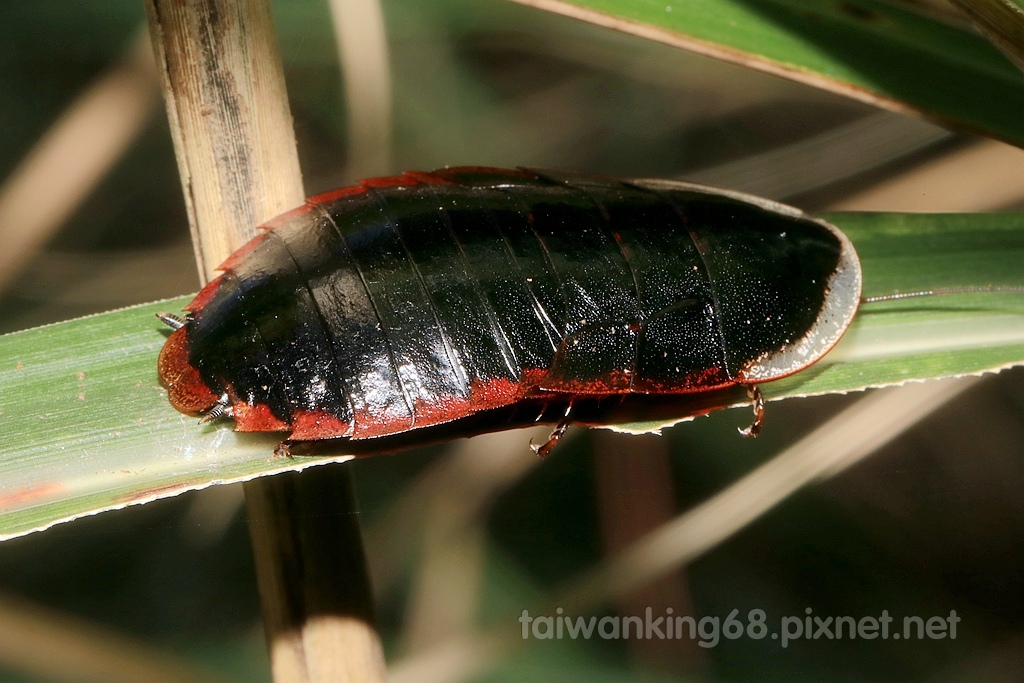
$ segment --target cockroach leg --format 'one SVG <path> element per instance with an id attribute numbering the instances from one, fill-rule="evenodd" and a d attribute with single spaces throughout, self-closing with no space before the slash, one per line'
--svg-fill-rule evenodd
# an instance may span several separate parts
<path id="1" fill-rule="evenodd" d="M 157 318 L 167 325 L 176 330 L 185 326 L 186 322 L 176 315 L 165 313 L 156 313 Z"/>
<path id="2" fill-rule="evenodd" d="M 548 440 L 543 444 L 537 445 L 530 441 L 530 447 L 537 456 L 543 458 L 547 456 L 566 432 L 572 421 L 570 415 L 572 408 L 571 400 L 563 416 L 562 420 L 558 423 L 549 436 Z"/>
<path id="3" fill-rule="evenodd" d="M 755 384 L 746 386 L 747 395 L 751 399 L 754 416 L 753 422 L 747 428 L 738 428 L 739 433 L 745 437 L 756 437 L 760 433 L 764 420 L 764 413 L 765 403 L 763 395 L 758 385 Z"/>

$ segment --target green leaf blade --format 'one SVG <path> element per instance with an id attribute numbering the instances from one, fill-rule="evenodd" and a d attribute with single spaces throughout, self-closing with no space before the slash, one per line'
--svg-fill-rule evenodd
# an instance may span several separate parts
<path id="1" fill-rule="evenodd" d="M 225 481 L 240 481 L 262 473 L 316 464 L 273 458 L 275 436 L 235 434 L 227 424 L 205 426 L 171 409 L 158 382 L 155 361 L 165 338 L 155 312 L 180 309 L 191 299 L 183 298 L 96 315 L 0 337 L 0 431 L 5 437 L 0 449 L 0 540 L 94 512 L 136 504 Z"/>
<path id="2" fill-rule="evenodd" d="M 20 535 L 63 521 L 207 486 L 347 459 L 351 456 L 277 458 L 272 455 L 280 435 L 236 434 L 228 424 L 205 425 L 172 409 L 156 376 L 156 359 L 167 333 L 153 314 L 181 309 L 188 297 L 120 310 L 0 337 L 0 466 L 0 539 Z M 885 302 L 865 306 L 840 344 L 821 361 L 793 377 L 762 386 L 769 399 L 851 391 L 912 381 L 993 371 L 1024 362 L 1024 294 L 1000 291 Z M 848 234 L 861 255 L 867 295 L 945 287 L 980 285 L 1024 286 L 1024 214 L 848 214 L 826 216 Z"/>
<path id="3" fill-rule="evenodd" d="M 810 3 L 797 0 L 555 0 L 513 0 L 525 4 L 680 47 L 803 82 L 893 110 L 922 115 L 961 130 L 980 133 L 1024 147 L 1024 124 L 1017 114 L 1024 105 L 1024 75 L 987 42 L 974 34 L 876 0 Z"/>

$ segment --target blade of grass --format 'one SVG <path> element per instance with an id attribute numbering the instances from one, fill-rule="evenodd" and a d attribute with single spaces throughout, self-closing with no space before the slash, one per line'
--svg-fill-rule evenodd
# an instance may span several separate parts
<path id="1" fill-rule="evenodd" d="M 0 431 L 6 436 L 0 448 L 0 538 L 22 535 L 62 521 L 211 485 L 347 459 L 345 455 L 287 460 L 272 457 L 277 436 L 235 434 L 228 425 L 204 426 L 172 410 L 158 384 L 154 364 L 164 338 L 154 312 L 179 309 L 187 298 L 140 306 L 0 337 Z M 791 378 L 763 387 L 770 399 L 856 390 L 929 378 L 980 373 L 1024 363 L 1024 294 L 988 293 L 882 303 L 866 307 L 843 342 L 820 363 Z M 836 214 L 829 217 L 848 233 L 862 256 L 867 295 L 961 285 L 1024 285 L 1024 213 L 954 215 L 914 214 Z"/>
<path id="2" fill-rule="evenodd" d="M 298 469 L 320 461 L 290 461 L 272 458 L 278 437 L 237 434 L 226 425 L 201 426 L 170 408 L 156 378 L 155 359 L 165 337 L 154 314 L 163 310 L 178 310 L 191 299 L 187 297 L 100 314 L 0 337 L 0 430 L 5 436 L 0 452 L 0 537 L 7 538 L 90 513 L 140 503 L 216 483 L 247 480 L 260 473 Z"/>
<path id="3" fill-rule="evenodd" d="M 918 114 L 966 131 L 992 136 L 1019 145 L 1024 144 L 1024 125 L 1017 113 L 1024 104 L 1024 76 L 984 39 L 963 30 L 876 0 L 809 3 L 798 0 L 689 0 L 685 3 L 660 0 L 513 0 L 518 2 L 779 75 L 896 111 Z"/>

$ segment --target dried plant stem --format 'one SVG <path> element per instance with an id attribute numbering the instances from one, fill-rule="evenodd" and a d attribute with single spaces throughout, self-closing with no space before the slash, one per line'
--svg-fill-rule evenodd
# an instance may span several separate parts
<path id="1" fill-rule="evenodd" d="M 302 202 L 304 196 L 289 108 L 269 8 L 264 1 L 249 0 L 236 3 L 218 0 L 188 0 L 184 2 L 147 1 L 152 36 L 161 73 L 176 154 L 202 277 L 210 280 L 218 263 L 255 235 L 256 225 Z"/>
<path id="2" fill-rule="evenodd" d="M 256 225 L 302 202 L 304 195 L 279 54 L 268 0 L 147 0 L 147 9 L 201 274 L 208 281 L 219 262 L 254 235 Z M 247 483 L 245 491 L 274 680 L 280 683 L 315 681 L 382 681 L 386 678 L 380 643 L 373 625 L 372 604 L 349 470 L 345 467 L 327 467 Z"/>

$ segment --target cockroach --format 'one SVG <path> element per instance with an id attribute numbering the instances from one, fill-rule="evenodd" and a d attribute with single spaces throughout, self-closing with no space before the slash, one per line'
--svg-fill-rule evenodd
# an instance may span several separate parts
<path id="1" fill-rule="evenodd" d="M 841 338 L 861 303 L 862 270 L 853 245 L 838 228 L 785 205 L 738 193 L 667 180 L 619 180 L 560 171 L 463 167 L 374 179 L 308 199 L 304 205 L 263 225 L 259 235 L 235 252 L 187 307 L 185 318 L 160 314 L 174 328 L 159 357 L 158 371 L 175 409 L 207 419 L 233 417 L 236 430 L 288 432 L 283 444 L 331 439 L 371 440 L 447 424 L 449 435 L 464 435 L 483 418 L 515 411 L 558 417 L 551 439 L 533 450 L 546 455 L 571 421 L 599 426 L 614 407 L 634 400 L 645 407 L 745 386 L 756 415 L 744 435 L 755 435 L 761 427 L 764 404 L 757 385 L 797 373 L 822 358 Z"/>

